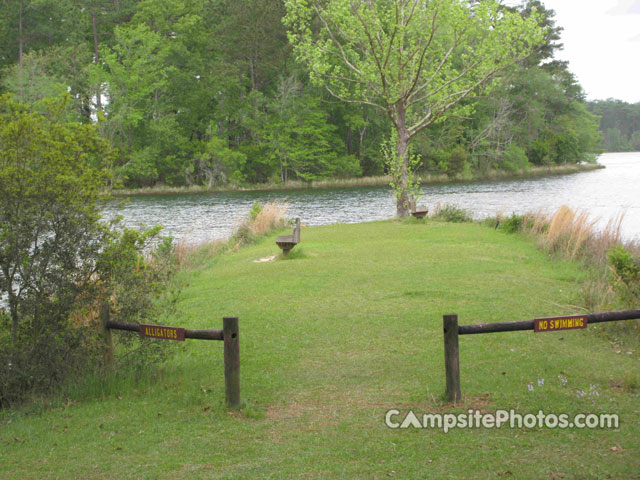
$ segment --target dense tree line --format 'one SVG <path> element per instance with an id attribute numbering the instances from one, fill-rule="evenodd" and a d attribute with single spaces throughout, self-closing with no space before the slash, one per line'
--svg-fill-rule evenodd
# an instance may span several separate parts
<path id="1" fill-rule="evenodd" d="M 4 0 L 0 12 L 0 92 L 12 93 L 13 98 L 41 112 L 46 98 L 68 94 L 72 99 L 66 112 L 69 121 L 96 122 L 101 135 L 118 151 L 105 165 L 125 186 L 240 184 L 383 174 L 388 170 L 380 146 L 392 136 L 389 123 L 374 106 L 342 102 L 309 80 L 309 68 L 296 60 L 283 20 L 286 13 L 282 0 Z M 526 58 L 502 70 L 500 75 L 462 100 L 460 107 L 416 134 L 412 140 L 418 170 L 461 176 L 493 169 L 526 170 L 532 165 L 549 165 L 580 162 L 592 158 L 600 143 L 595 116 L 586 109 L 583 92 L 565 63 L 552 60 L 561 29 L 553 22 L 553 12 L 534 0 L 513 11 L 527 19 L 535 6 L 546 31 L 544 41 Z M 317 19 L 312 21 L 313 28 L 320 28 Z"/>
<path id="2" fill-rule="evenodd" d="M 605 151 L 611 152 L 640 151 L 640 103 L 630 104 L 619 100 L 611 99 L 589 102 L 588 109 L 593 113 L 600 117 L 600 130 L 603 136 L 602 147 Z"/>

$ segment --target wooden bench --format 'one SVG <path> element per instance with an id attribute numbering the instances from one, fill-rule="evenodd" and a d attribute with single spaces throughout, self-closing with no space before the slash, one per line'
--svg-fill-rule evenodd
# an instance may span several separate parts
<path id="1" fill-rule="evenodd" d="M 296 217 L 293 233 L 292 235 L 284 235 L 280 236 L 276 239 L 276 243 L 278 247 L 282 249 L 284 255 L 287 255 L 292 248 L 300 242 L 300 219 Z"/>
<path id="2" fill-rule="evenodd" d="M 412 200 L 410 204 L 411 210 L 411 214 L 416 218 L 422 219 L 426 216 L 428 212 L 428 208 L 422 206 L 416 207 L 415 201 Z"/>

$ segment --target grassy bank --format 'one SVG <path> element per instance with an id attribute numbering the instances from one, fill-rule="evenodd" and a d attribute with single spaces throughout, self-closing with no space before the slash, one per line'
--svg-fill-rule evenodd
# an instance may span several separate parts
<path id="1" fill-rule="evenodd" d="M 110 193 L 115 196 L 176 194 L 205 193 L 237 191 L 268 191 L 334 188 L 346 188 L 388 186 L 390 182 L 390 176 L 376 176 L 370 177 L 339 179 L 326 179 L 309 182 L 291 181 L 285 184 L 277 183 L 271 183 L 247 185 L 225 185 L 217 187 L 195 186 L 174 187 L 161 185 L 157 186 L 133 189 L 114 189 Z M 532 178 L 544 176 L 570 174 L 604 168 L 601 164 L 584 164 L 547 167 L 532 167 L 529 171 L 513 172 L 502 170 L 491 170 L 485 173 L 477 173 L 469 178 L 458 177 L 452 178 L 444 174 L 426 174 L 421 176 L 420 180 L 423 185 L 488 180 L 495 180 L 525 178 Z"/>
<path id="2" fill-rule="evenodd" d="M 462 323 L 518 320 L 573 312 L 585 275 L 573 261 L 552 260 L 530 240 L 477 225 L 408 220 L 302 228 L 302 242 L 287 259 L 257 262 L 278 254 L 273 235 L 234 253 L 219 255 L 182 273 L 187 286 L 180 299 L 180 315 L 173 324 L 194 328 L 220 328 L 222 315 L 240 316 L 243 410 L 229 413 L 224 407 L 222 343 L 189 341 L 179 345 L 175 356 L 156 371 L 157 381 L 134 384 L 115 380 L 79 390 L 54 409 L 0 412 L 0 477 L 5 478 L 411 478 L 636 478 L 640 467 L 640 423 L 638 412 L 640 393 L 640 359 L 637 351 L 617 351 L 594 326 L 587 331 L 539 334 L 518 332 L 460 338 L 463 403 L 452 407 L 440 401 L 444 388 L 442 313 L 457 313 Z M 620 429 L 556 430 L 532 428 L 455 430 L 446 434 L 437 430 L 393 430 L 384 426 L 385 411 L 394 408 L 422 413 L 463 413 L 470 409 L 515 409 L 520 413 L 618 413 Z"/>

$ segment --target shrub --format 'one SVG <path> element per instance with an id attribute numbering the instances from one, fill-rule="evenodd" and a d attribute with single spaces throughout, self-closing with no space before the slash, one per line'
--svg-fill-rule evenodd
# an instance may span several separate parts
<path id="1" fill-rule="evenodd" d="M 130 321 L 142 318 L 152 324 L 160 311 L 156 302 L 172 274 L 172 247 L 166 241 L 152 254 L 143 253 L 158 233 L 158 228 L 147 232 L 119 231 L 101 221 L 98 192 L 104 180 L 102 173 L 91 167 L 110 154 L 107 144 L 99 137 L 95 126 L 65 123 L 56 112 L 64 112 L 64 102 L 50 102 L 47 116 L 34 113 L 6 97 L 0 97 L 0 256 L 0 408 L 18 401 L 31 392 L 48 390 L 73 375 L 100 368 L 102 346 L 98 337 L 98 313 L 101 302 L 110 302 L 117 319 Z"/>
<path id="2" fill-rule="evenodd" d="M 440 219 L 445 221 L 457 223 L 470 222 L 473 220 L 472 215 L 470 212 L 454 205 L 448 204 L 440 205 L 442 204 L 437 204 L 431 217 L 435 219 Z"/>
<path id="3" fill-rule="evenodd" d="M 500 221 L 499 228 L 507 233 L 515 233 L 521 230 L 523 223 L 524 216 L 513 214 L 509 217 L 504 218 Z"/>
<path id="4" fill-rule="evenodd" d="M 640 308 L 640 258 L 635 258 L 627 249 L 620 245 L 612 248 L 608 253 L 609 263 L 612 269 L 613 279 L 613 284 L 619 296 L 620 300 L 624 305 L 635 308 Z"/>
<path id="5" fill-rule="evenodd" d="M 87 294 L 94 282 L 94 267 L 108 230 L 100 221 L 97 192 L 102 179 L 100 172 L 90 167 L 93 158 L 108 155 L 108 148 L 91 125 L 69 124 L 50 119 L 63 117 L 64 102 L 50 103 L 48 116 L 33 113 L 6 96 L 0 98 L 0 236 L 0 298 L 6 299 L 4 309 L 8 318 L 0 325 L 4 332 L 0 349 L 10 358 L 1 364 L 0 404 L 4 406 L 34 388 L 47 388 L 61 379 L 85 356 L 85 347 L 93 342 L 70 324 L 70 314 L 76 307 L 76 300 Z"/>

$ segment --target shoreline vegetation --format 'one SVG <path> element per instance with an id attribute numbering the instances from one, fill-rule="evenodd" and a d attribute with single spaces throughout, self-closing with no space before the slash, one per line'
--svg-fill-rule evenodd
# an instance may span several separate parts
<path id="1" fill-rule="evenodd" d="M 216 193 L 250 191 L 267 191 L 317 189 L 342 188 L 377 187 L 389 186 L 391 178 L 389 175 L 367 177 L 335 179 L 326 179 L 308 182 L 296 181 L 290 181 L 285 184 L 277 183 L 271 183 L 244 185 L 226 184 L 222 186 L 182 186 L 176 187 L 161 185 L 131 189 L 113 189 L 109 191 L 110 195 L 117 197 L 140 195 L 198 194 L 205 193 Z M 453 183 L 462 183 L 479 181 L 521 179 L 570 174 L 585 172 L 607 167 L 597 163 L 587 163 L 585 164 L 572 164 L 552 166 L 540 166 L 532 167 L 526 171 L 515 172 L 504 170 L 492 170 L 483 174 L 475 174 L 467 178 L 461 175 L 450 177 L 445 174 L 421 174 L 419 183 L 423 185 Z"/>

